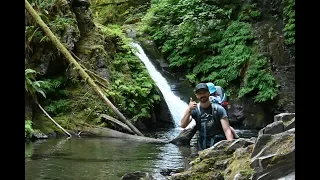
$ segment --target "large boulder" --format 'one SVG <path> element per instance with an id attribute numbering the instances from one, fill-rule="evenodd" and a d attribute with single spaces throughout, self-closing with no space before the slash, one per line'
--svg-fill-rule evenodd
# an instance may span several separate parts
<path id="1" fill-rule="evenodd" d="M 293 128 L 295 128 L 295 120 L 294 113 L 283 113 L 276 115 L 274 118 L 274 122 L 268 125 L 259 131 L 259 135 L 266 134 L 275 134 L 283 132 Z"/>
<path id="2" fill-rule="evenodd" d="M 294 130 L 292 130 L 273 135 L 264 134 L 259 137 L 258 138 L 252 153 L 251 156 L 251 165 L 250 163 L 251 168 L 255 170 L 253 177 L 253 179 L 275 179 L 280 178 L 285 175 L 295 172 L 295 135 Z"/>

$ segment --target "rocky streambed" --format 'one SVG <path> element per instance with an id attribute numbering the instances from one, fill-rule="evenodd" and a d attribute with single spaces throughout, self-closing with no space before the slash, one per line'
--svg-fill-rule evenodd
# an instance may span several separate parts
<path id="1" fill-rule="evenodd" d="M 167 179 L 178 180 L 200 179 L 207 180 L 266 180 L 277 179 L 288 180 L 295 179 L 295 113 L 282 113 L 274 116 L 274 122 L 268 125 L 259 131 L 258 137 L 236 139 L 231 141 L 221 141 L 212 147 L 199 152 L 199 154 L 196 158 L 192 158 L 189 163 L 190 167 L 185 171 L 181 172 L 171 173 Z M 121 179 L 125 180 L 133 178 L 140 179 L 147 179 L 151 180 L 153 178 L 147 173 L 141 172 L 126 173 Z"/>

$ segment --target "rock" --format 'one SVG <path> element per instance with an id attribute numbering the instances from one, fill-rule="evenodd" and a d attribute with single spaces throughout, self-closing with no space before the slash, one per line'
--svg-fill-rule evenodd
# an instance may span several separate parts
<path id="1" fill-rule="evenodd" d="M 90 5 L 90 1 L 88 0 L 72 0 L 72 7 L 84 7 L 88 8 Z"/>
<path id="2" fill-rule="evenodd" d="M 253 157 L 257 155 L 264 147 L 270 140 L 272 137 L 272 135 L 268 134 L 264 134 L 260 136 L 259 135 L 254 146 L 254 149 L 251 155 L 251 157 Z"/>
<path id="3" fill-rule="evenodd" d="M 184 129 L 177 137 L 170 141 L 172 143 L 178 145 L 190 145 L 190 142 L 192 138 L 196 132 L 196 127 L 194 127 L 192 128 Z"/>
<path id="4" fill-rule="evenodd" d="M 127 173 L 121 177 L 121 180 L 153 180 L 152 176 L 147 172 L 136 171 L 132 173 Z"/>
<path id="5" fill-rule="evenodd" d="M 286 122 L 291 120 L 295 117 L 295 113 L 281 113 L 274 116 L 274 121 L 281 121 Z"/>
<path id="6" fill-rule="evenodd" d="M 232 144 L 228 146 L 226 150 L 228 151 L 232 151 L 233 152 L 238 149 L 241 148 L 247 147 L 248 146 L 255 143 L 253 142 L 255 141 L 253 141 L 249 139 L 245 139 L 242 138 L 235 140 Z"/>
<path id="7" fill-rule="evenodd" d="M 165 100 L 161 91 L 157 88 L 158 91 L 160 96 L 161 102 L 159 104 L 155 104 L 154 108 L 154 112 L 156 117 L 156 123 L 154 123 L 154 126 L 158 127 L 156 128 L 163 127 L 172 127 L 174 126 L 174 122 L 171 114 L 170 113 L 168 106 Z"/>
<path id="8" fill-rule="evenodd" d="M 229 100 L 230 108 L 228 112 L 228 114 L 230 117 L 230 124 L 234 126 L 243 126 L 247 129 L 258 129 L 262 128 L 273 121 L 273 116 L 271 116 L 271 110 L 267 110 L 261 105 L 256 103 L 251 99 L 242 98 L 240 99 L 231 99 Z"/>
<path id="9" fill-rule="evenodd" d="M 290 121 L 288 121 L 284 122 L 285 128 L 284 130 L 286 131 L 291 129 L 294 128 L 295 128 L 295 117 Z"/>
<path id="10" fill-rule="evenodd" d="M 127 30 L 126 31 L 127 37 L 130 38 L 135 38 L 137 33 L 135 29 L 129 29 Z"/>
<path id="11" fill-rule="evenodd" d="M 273 135 L 266 134 L 259 136 L 256 143 L 251 157 L 252 157 L 250 166 L 255 170 L 255 174 L 253 175 L 253 179 L 261 179 L 259 180 L 268 179 L 273 179 L 280 178 L 284 174 L 288 174 L 295 171 L 295 137 L 294 130 L 289 131 L 291 132 L 287 131 Z"/>
<path id="12" fill-rule="evenodd" d="M 47 134 L 48 138 L 56 138 L 57 136 L 56 132 L 51 132 Z"/>
<path id="13" fill-rule="evenodd" d="M 32 139 L 48 139 L 48 136 L 41 132 L 33 132 L 32 135 Z"/>
<path id="14" fill-rule="evenodd" d="M 295 172 L 293 172 L 289 174 L 284 176 L 284 177 L 279 178 L 278 180 L 295 180 Z"/>
<path id="15" fill-rule="evenodd" d="M 283 132 L 285 128 L 284 129 L 284 125 L 282 121 L 276 121 L 268 125 L 259 131 L 259 135 L 266 134 L 275 134 Z"/>
<path id="16" fill-rule="evenodd" d="M 257 138 L 243 139 L 245 138 L 236 139 L 231 141 L 223 140 L 214 145 L 214 146 L 199 152 L 199 156 L 197 158 L 190 162 L 190 168 L 184 172 L 174 174 L 170 177 L 175 180 L 194 179 L 228 179 L 245 180 L 249 179 L 260 180 L 278 179 L 279 178 L 288 179 L 294 177 L 295 167 L 295 127 L 284 132 L 284 125 L 282 121 L 278 121 L 270 124 L 264 129 L 264 134 L 261 133 Z"/>

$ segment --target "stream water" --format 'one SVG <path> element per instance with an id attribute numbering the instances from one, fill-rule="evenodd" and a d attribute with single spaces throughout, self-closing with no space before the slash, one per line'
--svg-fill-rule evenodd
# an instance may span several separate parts
<path id="1" fill-rule="evenodd" d="M 65 139 L 55 139 L 39 140 L 25 145 L 25 172 L 27 180 L 53 179 L 74 180 L 96 179 L 119 180 L 125 173 L 137 171 L 142 171 L 149 172 L 155 180 L 167 179 L 167 172 L 187 168 L 188 164 L 187 158 L 196 150 L 192 143 L 190 147 L 177 146 L 172 144 L 149 144 L 126 141 L 126 140 L 107 138 L 73 138 L 69 140 Z M 141 60 L 147 68 L 150 75 L 161 91 L 163 95 L 175 123 L 175 127 L 171 129 L 164 129 L 151 132 L 142 132 L 145 136 L 163 139 L 170 140 L 177 136 L 182 130 L 180 127 L 180 120 L 188 104 L 183 101 L 172 91 L 168 82 L 155 67 L 138 43 L 133 43 L 132 46 L 138 48 L 136 54 Z M 245 137 L 255 136 L 251 131 L 237 131 Z M 193 122 L 187 128 L 195 124 Z"/>

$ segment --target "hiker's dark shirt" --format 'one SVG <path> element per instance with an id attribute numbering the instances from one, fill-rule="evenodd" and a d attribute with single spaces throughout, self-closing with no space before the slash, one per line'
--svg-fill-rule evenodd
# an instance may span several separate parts
<path id="1" fill-rule="evenodd" d="M 197 111 L 196 109 L 191 111 L 191 115 L 193 119 L 195 119 L 197 124 L 204 120 L 207 120 L 206 129 L 206 136 L 208 137 L 212 137 L 217 134 L 224 134 L 220 120 L 223 118 L 228 117 L 226 112 L 224 108 L 221 105 L 217 104 L 217 108 L 216 117 L 213 117 L 217 119 L 215 120 L 213 120 L 212 115 L 212 108 L 211 104 L 208 108 L 203 108 L 200 106 L 201 117 L 201 121 L 197 120 Z M 200 132 L 200 136 L 203 136 L 203 132 L 201 130 Z M 200 126 L 201 128 L 201 123 Z"/>

